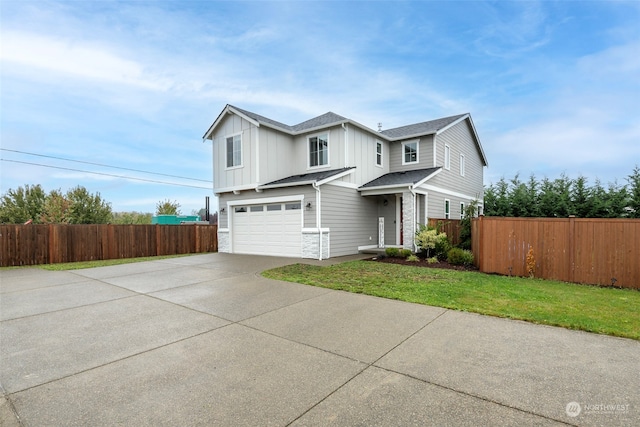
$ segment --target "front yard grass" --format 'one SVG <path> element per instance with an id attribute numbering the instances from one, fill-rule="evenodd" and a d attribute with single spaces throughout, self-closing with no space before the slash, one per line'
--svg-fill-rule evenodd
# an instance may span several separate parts
<path id="1" fill-rule="evenodd" d="M 640 340 L 640 291 L 628 289 L 605 288 L 547 280 L 500 276 L 481 273 L 416 267 L 367 261 L 353 261 L 324 267 L 301 264 L 296 264 L 265 271 L 262 276 L 269 278 L 428 305 L 526 321 Z"/>
<path id="2" fill-rule="evenodd" d="M 176 255 L 169 255 L 145 257 L 134 258 L 112 259 L 104 260 L 84 261 L 64 263 L 49 264 L 31 265 L 8 267 L 0 267 L 0 270 L 4 270 L 24 268 L 38 268 L 53 271 L 61 271 L 81 269 L 100 267 L 132 263 L 158 260 L 188 256 L 194 254 L 180 254 Z"/>

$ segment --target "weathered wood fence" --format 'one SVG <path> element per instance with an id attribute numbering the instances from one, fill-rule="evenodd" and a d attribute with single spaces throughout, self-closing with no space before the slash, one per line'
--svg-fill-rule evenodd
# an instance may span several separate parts
<path id="1" fill-rule="evenodd" d="M 595 219 L 573 218 L 521 218 L 482 217 L 472 220 L 472 247 L 476 265 L 482 272 L 521 276 L 528 276 L 527 267 L 527 254 L 532 247 L 535 264 L 534 277 L 579 283 L 614 286 L 640 289 L 640 219 Z"/>
<path id="2" fill-rule="evenodd" d="M 182 225 L 79 225 L 59 224 L 31 225 L 0 225 L 0 266 L 10 266 L 48 264 L 68 262 L 128 258 L 179 254 L 213 252 L 217 252 L 217 226 L 188 224 Z"/>

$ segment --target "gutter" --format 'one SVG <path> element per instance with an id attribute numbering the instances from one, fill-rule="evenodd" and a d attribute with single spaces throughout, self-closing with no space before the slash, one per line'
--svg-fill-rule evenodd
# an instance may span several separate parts
<path id="1" fill-rule="evenodd" d="M 412 218 L 414 226 L 417 224 L 417 217 L 416 219 L 417 210 L 416 199 L 417 195 L 414 188 L 414 185 L 412 185 L 408 187 L 413 197 L 412 204 L 413 202 L 413 218 Z M 415 242 L 415 232 L 416 230 L 414 229 L 414 233 L 412 237 L 411 236 L 412 242 L 413 252 L 416 253 L 417 251 L 417 246 Z M 404 231 L 404 226 L 403 229 Z"/>
<path id="2" fill-rule="evenodd" d="M 316 191 L 316 227 L 318 231 L 319 241 L 319 251 L 318 260 L 322 260 L 323 248 L 322 242 L 323 242 L 322 236 L 321 221 L 321 194 L 319 186 L 316 182 L 312 182 L 312 186 Z"/>

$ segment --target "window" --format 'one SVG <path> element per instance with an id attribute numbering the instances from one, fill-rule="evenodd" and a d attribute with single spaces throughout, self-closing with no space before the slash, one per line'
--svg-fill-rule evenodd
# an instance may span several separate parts
<path id="1" fill-rule="evenodd" d="M 271 205 L 267 205 L 267 211 L 278 211 L 282 210 L 282 205 L 280 204 L 273 204 Z"/>
<path id="2" fill-rule="evenodd" d="M 241 135 L 240 134 L 225 138 L 226 142 L 227 168 L 238 167 L 242 165 L 242 152 Z"/>
<path id="3" fill-rule="evenodd" d="M 376 165 L 381 166 L 382 166 L 382 149 L 383 151 L 382 143 L 378 141 L 376 141 Z"/>
<path id="4" fill-rule="evenodd" d="M 460 204 L 460 219 L 464 219 L 465 211 L 465 205 L 462 201 Z"/>
<path id="5" fill-rule="evenodd" d="M 464 177 L 465 175 L 465 158 L 464 154 L 460 154 L 460 175 Z"/>
<path id="6" fill-rule="evenodd" d="M 301 209 L 301 203 L 288 203 L 290 204 L 285 204 L 285 210 L 297 210 Z"/>
<path id="7" fill-rule="evenodd" d="M 250 209 L 251 212 L 262 212 L 264 207 L 261 205 L 257 206 L 251 206 Z"/>
<path id="8" fill-rule="evenodd" d="M 328 164 L 328 134 L 324 134 L 308 138 L 309 144 L 309 166 L 312 167 L 323 166 Z"/>
<path id="9" fill-rule="evenodd" d="M 413 141 L 411 142 L 407 142 L 403 143 L 403 164 L 416 163 L 418 162 L 418 141 Z"/>
<path id="10" fill-rule="evenodd" d="M 236 213 L 245 213 L 247 212 L 247 208 L 245 207 L 236 207 L 235 210 Z"/>
<path id="11" fill-rule="evenodd" d="M 445 145 L 445 149 L 444 154 L 445 156 L 444 161 L 444 165 L 445 169 L 449 170 L 450 168 L 451 159 L 450 152 L 450 147 L 449 145 Z"/>
<path id="12" fill-rule="evenodd" d="M 449 199 L 445 199 L 445 219 L 450 219 L 450 201 Z"/>

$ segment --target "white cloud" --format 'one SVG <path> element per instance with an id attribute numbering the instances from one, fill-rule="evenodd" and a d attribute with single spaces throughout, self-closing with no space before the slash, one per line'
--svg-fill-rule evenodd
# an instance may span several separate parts
<path id="1" fill-rule="evenodd" d="M 171 82 L 165 79 L 154 77 L 145 72 L 144 67 L 138 62 L 121 57 L 100 45 L 36 34 L 9 30 L 3 32 L 3 48 L 0 52 L 0 59 L 4 62 L 13 63 L 28 67 L 35 68 L 37 73 L 46 73 L 50 72 L 66 74 L 81 78 L 135 86 L 147 89 L 164 91 L 170 87 Z"/>

